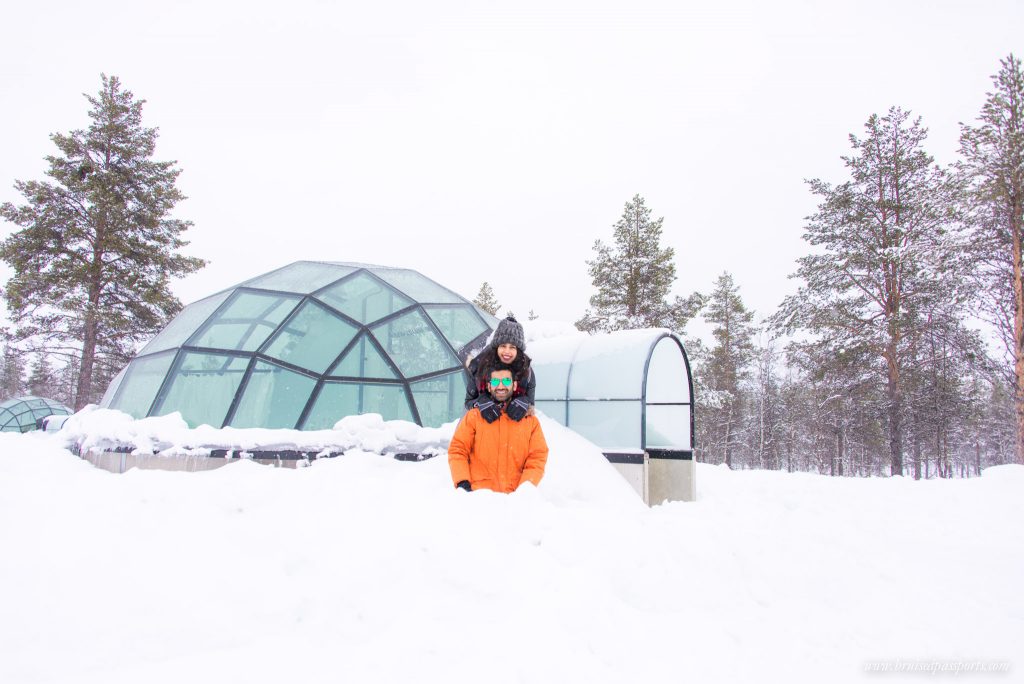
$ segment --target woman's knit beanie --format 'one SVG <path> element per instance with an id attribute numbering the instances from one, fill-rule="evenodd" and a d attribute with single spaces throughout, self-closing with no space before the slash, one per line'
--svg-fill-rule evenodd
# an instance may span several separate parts
<path id="1" fill-rule="evenodd" d="M 523 327 L 518 323 L 514 317 L 510 315 L 499 323 L 492 337 L 491 344 L 494 348 L 506 343 L 514 345 L 519 351 L 525 351 L 526 342 Z"/>

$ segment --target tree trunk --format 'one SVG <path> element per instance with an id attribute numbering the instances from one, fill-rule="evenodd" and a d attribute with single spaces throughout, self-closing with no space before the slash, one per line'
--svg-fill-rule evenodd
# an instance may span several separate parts
<path id="1" fill-rule="evenodd" d="M 765 403 L 764 399 L 765 391 L 764 384 L 762 384 L 759 400 L 759 458 L 760 466 L 763 470 L 766 466 L 765 451 L 765 420 L 764 416 L 765 408 Z"/>
<path id="2" fill-rule="evenodd" d="M 1013 274 L 1014 317 L 1015 387 L 1014 398 L 1016 418 L 1016 463 L 1024 465 L 1024 281 L 1022 281 L 1022 255 L 1020 215 L 1021 211 L 1021 198 L 1016 198 L 1011 203 L 1013 211 L 1011 215 Z"/>
<path id="3" fill-rule="evenodd" d="M 82 355 L 75 397 L 75 404 L 74 408 L 76 412 L 88 404 L 91 396 L 91 389 L 96 343 L 96 317 L 95 310 L 90 306 L 90 310 L 86 312 Z"/>
<path id="4" fill-rule="evenodd" d="M 896 341 L 894 340 L 890 343 L 886 359 L 888 367 L 887 382 L 889 430 L 890 471 L 891 476 L 903 475 L 902 434 L 902 390 L 900 384 L 900 373 L 896 357 Z"/>
<path id="5" fill-rule="evenodd" d="M 727 412 L 724 446 L 724 461 L 728 468 L 732 470 L 731 436 L 732 438 L 732 406 L 730 402 Z"/>
<path id="6" fill-rule="evenodd" d="M 838 433 L 837 466 L 838 474 L 840 477 L 844 475 L 845 443 L 845 425 L 840 425 Z"/>
<path id="7" fill-rule="evenodd" d="M 792 473 L 793 471 L 793 443 L 795 439 L 796 430 L 791 428 L 790 435 L 787 445 L 787 472 Z"/>
<path id="8" fill-rule="evenodd" d="M 75 411 L 79 410 L 89 403 L 92 397 L 92 383 L 98 335 L 98 321 L 104 264 L 102 246 L 105 236 L 106 221 L 101 218 L 98 222 L 93 248 L 92 263 L 90 269 L 90 281 L 88 286 L 89 300 L 84 318 L 83 342 L 82 355 L 75 399 Z"/>
<path id="9" fill-rule="evenodd" d="M 915 437 L 914 442 L 914 480 L 920 480 L 922 476 L 922 467 L 921 448 L 920 439 Z"/>

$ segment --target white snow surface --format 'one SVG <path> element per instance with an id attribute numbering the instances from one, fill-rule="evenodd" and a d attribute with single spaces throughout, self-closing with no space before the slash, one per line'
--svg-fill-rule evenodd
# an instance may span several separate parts
<path id="1" fill-rule="evenodd" d="M 68 433 L 0 434 L 0 682 L 150 683 L 213 682 L 837 682 L 894 678 L 864 671 L 876 662 L 1009 662 L 1010 672 L 981 679 L 1018 680 L 1024 629 L 1024 466 L 997 466 L 970 480 L 853 479 L 697 466 L 697 502 L 645 507 L 591 444 L 549 420 L 542 422 L 552 451 L 544 481 L 509 495 L 453 490 L 444 455 L 422 462 L 400 462 L 370 449 L 392 439 L 443 442 L 447 425 L 435 435 L 362 416 L 334 430 L 353 446 L 344 455 L 298 469 L 278 469 L 239 459 L 220 469 L 195 473 L 137 470 L 118 475 L 95 468 L 66 450 Z M 95 411 L 76 417 L 78 437 L 100 439 L 88 429 L 117 424 L 121 438 L 147 436 L 149 447 L 189 448 L 183 442 L 250 438 L 241 431 L 189 431 L 171 418 L 137 421 Z"/>

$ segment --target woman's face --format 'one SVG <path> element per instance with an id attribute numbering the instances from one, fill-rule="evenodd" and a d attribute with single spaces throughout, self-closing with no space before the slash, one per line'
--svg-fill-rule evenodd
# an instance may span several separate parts
<path id="1" fill-rule="evenodd" d="M 503 343 L 497 347 L 497 354 L 499 359 L 504 363 L 508 364 L 512 362 L 516 359 L 518 352 L 517 347 L 509 343 Z"/>

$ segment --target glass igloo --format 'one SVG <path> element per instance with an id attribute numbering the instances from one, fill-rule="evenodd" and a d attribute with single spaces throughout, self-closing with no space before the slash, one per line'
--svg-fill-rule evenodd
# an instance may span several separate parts
<path id="1" fill-rule="evenodd" d="M 437 426 L 461 416 L 466 380 L 463 362 L 469 350 L 482 345 L 498 321 L 467 300 L 413 270 L 359 264 L 299 261 L 186 306 L 113 380 L 100 405 L 126 412 L 137 418 L 179 412 L 190 426 L 328 429 L 343 416 L 377 412 L 387 419 L 409 420 L 425 426 Z"/>
<path id="2" fill-rule="evenodd" d="M 53 415 L 71 415 L 73 411 L 59 402 L 49 399 L 33 396 L 20 396 L 0 403 L 0 431 L 13 432 L 27 432 L 37 429 L 37 420 Z"/>

